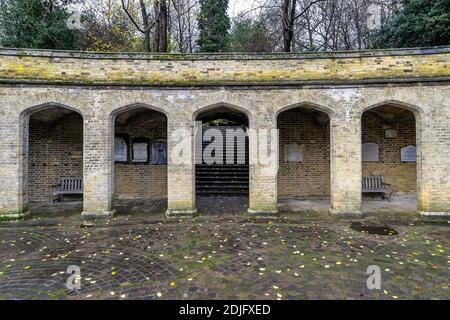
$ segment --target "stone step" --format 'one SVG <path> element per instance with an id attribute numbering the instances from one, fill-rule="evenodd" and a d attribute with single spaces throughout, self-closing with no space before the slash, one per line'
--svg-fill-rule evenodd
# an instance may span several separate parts
<path id="1" fill-rule="evenodd" d="M 209 173 L 207 174 L 222 173 L 248 173 L 249 171 L 250 170 L 242 169 L 203 169 L 198 169 L 197 168 L 196 173 L 202 174 Z"/>
<path id="2" fill-rule="evenodd" d="M 233 159 L 236 164 L 228 165 L 226 164 L 227 156 L 226 140 L 224 138 L 223 147 L 224 145 L 223 156 L 219 158 L 223 160 L 223 164 L 214 164 L 208 165 L 204 163 L 200 165 L 196 165 L 196 193 L 205 196 L 225 196 L 248 195 L 249 191 L 249 170 L 248 141 L 246 141 L 245 150 L 239 150 L 240 145 L 235 140 L 233 148 Z M 201 148 L 197 148 L 195 155 L 198 157 L 202 157 L 205 147 L 210 145 L 211 142 L 203 141 Z M 224 133 L 228 129 L 235 129 L 235 127 L 213 127 L 214 129 L 218 129 Z M 238 164 L 237 161 L 242 158 L 245 160 L 245 164 Z"/>
<path id="3" fill-rule="evenodd" d="M 220 181 L 214 180 L 216 181 L 208 180 L 198 180 L 196 181 L 197 185 L 202 186 L 247 186 L 248 188 L 249 182 L 245 180 L 247 180 L 248 179 L 244 179 L 240 180 L 228 180 Z"/>
<path id="4" fill-rule="evenodd" d="M 247 158 L 248 160 L 249 156 L 246 154 L 241 154 L 237 155 L 236 153 L 233 153 L 233 156 L 230 158 L 235 158 L 233 159 L 240 158 Z M 222 158 L 225 159 L 227 158 L 227 154 L 225 153 L 223 153 L 222 156 L 217 155 L 216 157 L 214 154 L 210 156 L 214 159 L 216 158 L 221 160 Z M 202 157 L 202 159 L 204 159 L 206 158 L 203 153 L 197 153 L 194 155 L 198 158 Z"/>
<path id="5" fill-rule="evenodd" d="M 198 196 L 199 195 L 206 196 L 244 196 L 248 195 L 248 192 L 244 192 L 239 190 L 240 191 L 224 191 L 226 192 L 220 191 L 197 191 Z"/>
<path id="6" fill-rule="evenodd" d="M 234 192 L 239 191 L 244 192 L 248 191 L 249 188 L 244 186 L 242 187 L 233 187 L 231 186 L 227 188 L 223 187 L 211 187 L 207 186 L 205 187 L 199 187 L 197 188 L 197 192 L 220 192 Z"/>
<path id="7" fill-rule="evenodd" d="M 218 171 L 212 170 L 210 171 L 197 171 L 196 174 L 199 177 L 206 178 L 204 177 L 209 177 L 213 178 L 215 176 L 220 176 L 218 177 L 225 176 L 230 176 L 230 175 L 238 177 L 247 176 L 249 176 L 249 172 L 247 171 L 238 171 L 234 170 L 232 171 Z"/>
<path id="8" fill-rule="evenodd" d="M 249 170 L 249 166 L 247 165 L 197 165 L 196 168 L 198 170 Z"/>
<path id="9" fill-rule="evenodd" d="M 212 186 L 197 186 L 196 189 L 198 191 L 204 191 L 217 192 L 217 191 L 221 192 L 235 191 L 239 191 L 248 192 L 249 188 L 249 186 L 225 186 L 216 185 Z"/>
<path id="10" fill-rule="evenodd" d="M 198 176 L 195 178 L 199 181 L 248 181 L 248 176 L 246 175 L 240 175 L 232 176 L 226 175 L 223 175 L 219 176 Z"/>
<path id="11" fill-rule="evenodd" d="M 209 170 L 196 170 L 196 173 L 199 174 L 203 175 L 208 174 L 206 175 L 223 174 L 247 174 L 250 172 L 247 170 L 222 170 L 213 169 Z"/>
<path id="12" fill-rule="evenodd" d="M 242 174 L 236 173 L 210 173 L 208 174 L 198 174 L 195 176 L 199 179 L 221 180 L 228 179 L 246 179 L 248 180 L 249 175 L 245 173 L 240 173 Z"/>

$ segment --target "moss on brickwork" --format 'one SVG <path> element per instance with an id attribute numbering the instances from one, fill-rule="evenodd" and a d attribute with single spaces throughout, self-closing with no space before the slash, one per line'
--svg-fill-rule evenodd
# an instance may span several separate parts
<path id="1" fill-rule="evenodd" d="M 275 129 L 278 114 L 295 106 L 305 106 L 329 113 L 330 127 L 321 134 L 330 140 L 320 153 L 322 157 L 310 161 L 317 166 L 329 162 L 329 168 L 316 168 L 328 173 L 330 178 L 322 182 L 311 176 L 311 170 L 291 170 L 288 174 L 298 174 L 293 185 L 302 185 L 290 191 L 295 197 L 306 191 L 305 183 L 320 187 L 320 194 L 329 189 L 332 212 L 338 214 L 361 214 L 361 174 L 379 174 L 388 177 L 396 174 L 397 179 L 388 180 L 394 189 L 406 192 L 414 191 L 415 179 L 413 164 L 399 163 L 399 148 L 414 143 L 412 119 L 401 135 L 402 128 L 396 128 L 402 138 L 394 148 L 382 155 L 383 164 L 361 164 L 361 132 L 364 128 L 362 117 L 364 112 L 378 106 L 392 106 L 413 110 L 416 116 L 418 153 L 417 174 L 417 188 L 420 210 L 431 212 L 450 212 L 450 182 L 445 177 L 449 163 L 448 152 L 450 107 L 448 98 L 450 78 L 448 68 L 450 48 L 432 49 L 389 50 L 359 53 L 341 53 L 310 55 L 171 55 L 164 57 L 143 54 L 131 55 L 105 55 L 25 50 L 20 58 L 17 50 L 0 49 L 0 138 L 0 149 L 2 156 L 0 167 L 0 212 L 10 212 L 22 207 L 22 203 L 33 197 L 33 193 L 24 189 L 33 187 L 32 183 L 22 183 L 34 173 L 24 170 L 24 161 L 35 160 L 28 150 L 21 150 L 28 128 L 24 116 L 45 106 L 65 106 L 78 111 L 83 117 L 83 152 L 84 210 L 86 214 L 110 215 L 113 191 L 121 191 L 112 184 L 115 176 L 112 166 L 111 155 L 113 136 L 111 118 L 122 110 L 132 109 L 139 105 L 161 111 L 167 115 L 167 141 L 169 150 L 180 142 L 174 131 L 181 128 L 184 136 L 192 139 L 195 115 L 214 107 L 233 106 L 248 115 L 250 127 L 257 129 Z M 145 186 L 164 180 L 157 188 L 167 190 L 169 214 L 193 215 L 195 206 L 195 165 L 192 160 L 177 164 L 169 155 L 167 173 L 155 175 L 148 171 Z M 282 196 L 283 182 L 291 182 L 295 180 L 277 179 L 277 167 L 251 163 L 249 204 L 250 210 L 271 212 L 277 209 L 277 195 Z M 375 140 L 383 148 L 384 128 L 375 136 L 363 133 L 364 141 Z M 250 144 L 251 159 L 256 160 L 258 153 L 254 144 Z M 123 194 L 130 193 L 142 195 L 141 190 L 122 190 Z M 310 140 L 304 135 L 292 142 L 303 143 Z M 85 86 L 110 84 L 110 88 L 92 88 Z M 253 85 L 281 85 L 262 89 Z M 55 83 L 74 84 L 73 86 L 51 85 Z M 230 87 L 201 87 L 219 84 Z M 116 167 L 116 179 L 123 179 Z M 165 90 L 149 87 L 160 84 Z M 38 82 L 43 85 L 28 85 L 29 82 Z M 149 88 L 135 88 L 131 85 L 141 85 Z M 188 140 L 185 145 L 194 146 L 193 142 Z M 246 88 L 237 88 L 237 84 L 244 84 Z M 268 140 L 259 144 L 263 149 Z M 307 84 L 291 86 L 285 84 Z"/>
<path id="2" fill-rule="evenodd" d="M 190 59 L 190 55 L 153 55 L 149 58 L 131 55 L 127 57 L 108 55 L 63 54 L 63 52 L 54 52 L 49 56 L 27 54 L 17 51 L 4 55 L 0 54 L 0 81 L 31 81 L 65 83 L 89 85 L 98 84 L 112 84 L 175 86 L 243 84 L 286 84 L 311 81 L 327 82 L 380 80 L 445 78 L 450 76 L 448 66 L 450 55 L 449 51 L 435 50 L 431 53 L 426 53 L 405 51 L 393 52 L 388 51 L 376 56 L 360 53 L 351 55 L 337 54 L 300 56 L 296 55 L 289 56 L 284 55 L 287 59 L 269 55 L 232 55 L 228 57 L 220 55 L 200 56 Z"/>
<path id="3" fill-rule="evenodd" d="M 15 213 L 0 213 L 0 221 L 19 221 L 29 219 L 31 216 L 29 212 L 17 212 Z"/>

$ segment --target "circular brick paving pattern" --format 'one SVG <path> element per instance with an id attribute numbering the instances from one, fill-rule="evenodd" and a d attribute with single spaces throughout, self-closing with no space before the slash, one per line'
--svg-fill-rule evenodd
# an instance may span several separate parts
<path id="1" fill-rule="evenodd" d="M 306 219 L 297 214 L 285 215 L 279 218 L 253 218 L 243 213 L 230 215 L 205 215 L 192 220 L 165 220 L 159 215 L 140 214 L 133 211 L 109 221 L 105 221 L 92 228 L 81 228 L 79 215 L 58 216 L 41 214 L 38 218 L 16 223 L 0 222 L 0 299 L 272 299 L 410 299 L 449 298 L 448 222 L 427 223 L 413 217 L 389 218 L 375 217 L 366 218 L 362 223 L 387 224 L 399 233 L 394 236 L 371 235 L 350 229 L 351 221 L 330 218 Z M 366 269 L 373 264 L 382 269 L 382 289 L 370 291 L 367 287 Z M 67 267 L 72 265 L 79 266 L 81 271 L 81 290 L 67 290 Z"/>

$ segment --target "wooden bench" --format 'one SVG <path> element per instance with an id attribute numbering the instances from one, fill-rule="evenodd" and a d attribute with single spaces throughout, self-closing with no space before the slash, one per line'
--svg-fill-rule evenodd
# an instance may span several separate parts
<path id="1" fill-rule="evenodd" d="M 364 194 L 375 194 L 373 193 L 381 194 L 383 199 L 386 195 L 390 203 L 391 199 L 391 193 L 392 195 L 391 185 L 384 182 L 384 178 L 381 176 L 373 176 L 369 177 L 363 177 L 363 181 L 362 192 Z"/>
<path id="2" fill-rule="evenodd" d="M 60 203 L 63 199 L 64 195 L 82 195 L 83 193 L 83 187 L 82 178 L 80 177 L 62 177 L 64 178 L 60 178 L 60 184 L 53 186 L 53 187 L 58 189 L 55 189 L 52 194 L 52 203 L 54 202 L 55 198 L 59 199 Z"/>

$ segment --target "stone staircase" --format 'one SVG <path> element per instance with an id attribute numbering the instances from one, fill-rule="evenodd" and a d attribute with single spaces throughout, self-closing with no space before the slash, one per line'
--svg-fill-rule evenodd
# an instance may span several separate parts
<path id="1" fill-rule="evenodd" d="M 237 148 L 237 141 L 235 141 L 234 150 L 234 164 L 230 165 L 226 164 L 226 143 L 225 134 L 227 129 L 237 129 L 241 127 L 219 126 L 213 126 L 208 129 L 217 129 L 221 131 L 224 138 L 223 161 L 224 164 L 215 164 L 209 165 L 204 162 L 200 165 L 196 165 L 196 194 L 202 196 L 248 196 L 249 192 L 248 138 L 246 142 L 245 154 L 241 155 L 245 157 L 245 164 L 237 164 L 238 155 Z M 204 141 L 201 149 L 202 153 L 206 147 L 211 143 Z M 200 153 L 200 148 L 196 151 Z M 208 130 L 207 128 L 204 133 Z"/>

